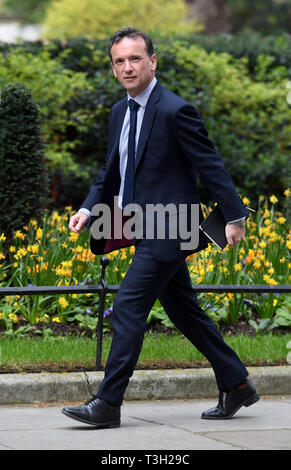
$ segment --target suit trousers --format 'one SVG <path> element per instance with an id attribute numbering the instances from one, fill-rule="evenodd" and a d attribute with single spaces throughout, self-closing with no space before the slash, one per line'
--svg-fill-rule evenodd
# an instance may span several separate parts
<path id="1" fill-rule="evenodd" d="M 192 286 L 186 260 L 182 259 L 163 263 L 158 261 L 153 257 L 148 249 L 146 240 L 142 240 L 136 246 L 136 250 L 129 268 L 121 284 L 114 301 L 112 314 L 113 334 L 111 346 L 105 369 L 105 374 L 98 390 L 97 396 L 113 405 L 121 405 L 126 388 L 135 368 L 142 346 L 144 334 L 147 328 L 147 318 L 156 300 L 159 299 L 168 316 L 173 323 L 208 360 L 213 368 L 218 388 L 222 391 L 227 391 L 234 387 L 244 380 L 248 373 L 246 369 L 236 354 L 225 342 L 216 326 L 199 305 L 195 291 Z"/>

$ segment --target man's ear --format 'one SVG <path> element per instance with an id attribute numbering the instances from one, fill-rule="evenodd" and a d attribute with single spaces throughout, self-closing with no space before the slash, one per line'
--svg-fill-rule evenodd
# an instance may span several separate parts
<path id="1" fill-rule="evenodd" d="M 157 55 L 155 54 L 154 53 L 151 57 L 152 67 L 152 71 L 155 71 L 156 70 L 157 62 Z"/>
<path id="2" fill-rule="evenodd" d="M 117 78 L 117 75 L 114 69 L 113 65 L 112 64 L 112 68 L 115 78 Z"/>

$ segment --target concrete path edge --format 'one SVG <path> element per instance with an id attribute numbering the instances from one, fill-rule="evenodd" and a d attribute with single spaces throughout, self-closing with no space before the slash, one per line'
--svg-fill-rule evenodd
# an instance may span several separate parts
<path id="1" fill-rule="evenodd" d="M 211 368 L 195 369 L 153 370 L 136 370 L 129 382 L 125 396 L 125 401 L 140 400 L 187 399 L 216 398 L 218 394 L 214 373 Z M 83 401 L 89 398 L 88 390 L 84 373 L 44 373 L 38 373 L 0 374 L 0 405 L 15 404 L 27 404 L 43 402 L 66 402 Z M 261 395 L 291 395 L 291 365 L 287 366 L 248 367 L 249 377 L 252 381 Z M 103 370 L 93 372 L 87 372 L 94 393 L 96 393 L 104 374 Z"/>

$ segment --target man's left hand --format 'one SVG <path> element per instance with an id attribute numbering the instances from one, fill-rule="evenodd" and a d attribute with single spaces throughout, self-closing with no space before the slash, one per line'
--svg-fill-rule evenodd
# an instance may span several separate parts
<path id="1" fill-rule="evenodd" d="M 228 244 L 230 248 L 232 248 L 237 244 L 244 238 L 245 234 L 245 227 L 243 227 L 233 224 L 227 224 L 225 230 L 225 232 Z"/>

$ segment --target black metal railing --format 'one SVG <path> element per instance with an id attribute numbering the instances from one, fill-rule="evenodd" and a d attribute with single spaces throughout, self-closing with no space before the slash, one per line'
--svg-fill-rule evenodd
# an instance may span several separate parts
<path id="1" fill-rule="evenodd" d="M 49 294 L 53 295 L 70 294 L 86 294 L 91 293 L 99 295 L 98 314 L 98 321 L 96 329 L 97 342 L 96 353 L 96 370 L 101 370 L 102 350 L 103 327 L 105 300 L 107 294 L 117 293 L 120 285 L 107 285 L 105 279 L 105 271 L 110 261 L 107 257 L 103 257 L 99 260 L 102 266 L 100 280 L 97 285 L 81 285 L 59 286 L 40 286 L 18 287 L 0 287 L 0 298 L 4 296 L 29 295 L 45 295 Z M 196 292 L 213 292 L 220 293 L 224 292 L 235 293 L 291 293 L 291 285 L 192 285 Z"/>

